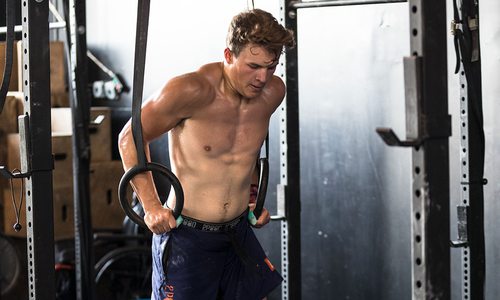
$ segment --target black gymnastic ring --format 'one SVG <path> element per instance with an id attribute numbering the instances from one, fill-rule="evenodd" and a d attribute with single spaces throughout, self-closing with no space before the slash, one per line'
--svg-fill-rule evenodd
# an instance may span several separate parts
<path id="1" fill-rule="evenodd" d="M 260 169 L 258 186 L 258 190 L 256 198 L 256 204 L 255 208 L 253 212 L 256 218 L 258 219 L 262 212 L 264 205 L 266 197 L 269 178 L 269 164 L 267 158 L 260 158 L 259 161 Z"/>
<path id="2" fill-rule="evenodd" d="M 127 199 L 127 189 L 131 180 L 138 174 L 150 171 L 153 172 L 157 172 L 163 175 L 168 179 L 174 190 L 176 197 L 176 203 L 173 209 L 173 217 L 177 220 L 182 211 L 184 203 L 184 195 L 182 186 L 179 180 L 171 170 L 160 164 L 152 162 L 148 162 L 145 166 L 135 166 L 126 172 L 122 177 L 119 184 L 119 193 L 118 195 L 121 206 L 125 213 L 133 222 L 146 229 L 148 228 L 144 221 L 144 219 L 137 214 L 132 207 L 130 202 Z"/>

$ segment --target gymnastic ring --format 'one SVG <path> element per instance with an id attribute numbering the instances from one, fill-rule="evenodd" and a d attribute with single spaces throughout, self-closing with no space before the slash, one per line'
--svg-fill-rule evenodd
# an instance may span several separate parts
<path id="1" fill-rule="evenodd" d="M 171 170 L 164 166 L 153 162 L 149 162 L 144 166 L 135 166 L 128 170 L 122 177 L 119 184 L 119 193 L 118 195 L 121 206 L 125 213 L 133 222 L 146 229 L 148 228 L 143 218 L 138 215 L 133 209 L 130 203 L 127 199 L 127 189 L 131 180 L 138 174 L 150 171 L 159 173 L 163 175 L 168 179 L 174 190 L 176 197 L 176 204 L 172 211 L 175 219 L 179 221 L 181 217 L 181 213 L 184 205 L 184 195 L 182 186 L 179 180 Z"/>
<path id="2" fill-rule="evenodd" d="M 269 164 L 267 158 L 259 158 L 260 169 L 258 187 L 258 192 L 256 198 L 256 206 L 253 212 L 256 218 L 258 219 L 262 212 L 264 205 L 266 197 L 269 178 Z"/>

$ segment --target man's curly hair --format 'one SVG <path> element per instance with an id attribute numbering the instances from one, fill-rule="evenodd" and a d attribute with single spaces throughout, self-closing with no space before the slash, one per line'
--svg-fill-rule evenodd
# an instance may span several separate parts
<path id="1" fill-rule="evenodd" d="M 255 9 L 243 12 L 235 16 L 232 20 L 230 24 L 226 41 L 228 47 L 237 57 L 245 46 L 252 43 L 261 46 L 278 57 L 282 52 L 284 47 L 290 48 L 295 46 L 294 36 L 292 31 L 283 27 L 270 13 L 260 9 Z"/>

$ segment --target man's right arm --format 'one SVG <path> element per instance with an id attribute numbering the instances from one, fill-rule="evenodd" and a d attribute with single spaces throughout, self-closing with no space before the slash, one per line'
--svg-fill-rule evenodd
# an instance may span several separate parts
<path id="1" fill-rule="evenodd" d="M 200 83 L 196 81 L 196 76 L 186 75 L 182 77 L 174 78 L 163 87 L 158 94 L 144 102 L 142 109 L 141 116 L 143 135 L 144 150 L 149 161 L 150 160 L 149 149 L 149 143 L 176 126 L 180 122 L 184 119 L 189 117 L 192 111 L 196 106 L 192 104 L 198 102 L 199 92 L 204 90 L 197 87 Z M 163 207 L 160 201 L 153 180 L 152 175 L 150 172 L 136 175 L 131 181 L 132 186 L 138 197 L 145 211 L 145 215 L 144 219 L 146 224 L 151 231 L 157 234 L 169 231 L 176 226 L 171 210 Z M 129 120 L 120 133 L 118 145 L 124 169 L 128 170 L 137 164 L 137 152 L 133 138 L 131 123 Z"/>
<path id="2" fill-rule="evenodd" d="M 150 172 L 138 174 L 131 180 L 132 186 L 142 205 L 145 213 L 144 220 L 149 229 L 156 234 L 169 231 L 170 229 L 175 227 L 175 221 L 169 210 L 164 208 L 161 203 L 154 185 L 152 176 Z M 125 171 L 128 170 L 137 164 L 137 153 L 132 133 L 130 120 L 124 127 L 119 136 L 119 149 Z M 144 145 L 147 156 L 149 161 L 149 146 L 147 142 Z"/>

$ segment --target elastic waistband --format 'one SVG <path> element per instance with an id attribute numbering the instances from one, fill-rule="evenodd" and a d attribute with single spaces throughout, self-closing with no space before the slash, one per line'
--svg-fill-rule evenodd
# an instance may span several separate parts
<path id="1" fill-rule="evenodd" d="M 222 223 L 214 223 L 206 222 L 191 218 L 183 215 L 182 218 L 183 218 L 182 225 L 195 229 L 208 232 L 223 232 L 228 231 L 235 228 L 243 219 L 247 217 L 248 211 L 249 210 L 245 210 L 240 216 L 230 221 Z"/>

